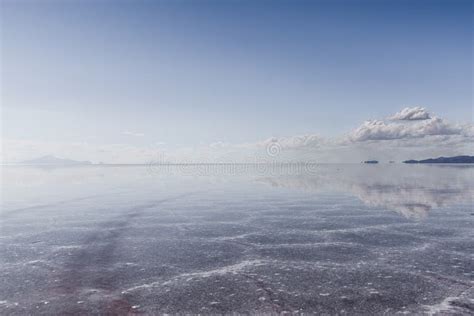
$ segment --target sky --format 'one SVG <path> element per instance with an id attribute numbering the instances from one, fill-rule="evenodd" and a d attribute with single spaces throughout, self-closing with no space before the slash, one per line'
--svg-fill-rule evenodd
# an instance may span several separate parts
<path id="1" fill-rule="evenodd" d="M 279 1 L 154 1 L 148 0 L 110 1 L 104 0 L 28 1 L 1 0 L 1 86 L 2 162 L 16 162 L 49 154 L 66 158 L 117 163 L 144 163 L 153 159 L 172 161 L 249 161 L 258 156 L 268 159 L 352 162 L 367 159 L 392 159 L 424 158 L 432 155 L 473 154 L 472 53 L 472 2 L 463 0 Z M 404 114 L 419 113 L 417 118 L 401 118 Z"/>

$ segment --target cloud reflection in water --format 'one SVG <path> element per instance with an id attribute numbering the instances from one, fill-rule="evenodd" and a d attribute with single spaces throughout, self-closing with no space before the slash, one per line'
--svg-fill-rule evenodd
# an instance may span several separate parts
<path id="1" fill-rule="evenodd" d="M 320 193 L 330 191 L 342 191 L 357 197 L 365 204 L 372 207 L 380 207 L 395 211 L 407 218 L 419 220 L 425 218 L 432 209 L 458 204 L 468 203 L 472 205 L 472 198 L 474 194 L 474 188 L 473 167 L 464 165 L 460 166 L 447 165 L 439 166 L 428 165 L 424 166 L 390 165 L 364 166 L 355 165 L 322 165 L 318 172 L 313 175 L 302 174 L 281 176 L 262 177 L 257 180 L 276 187 L 293 188 Z"/>

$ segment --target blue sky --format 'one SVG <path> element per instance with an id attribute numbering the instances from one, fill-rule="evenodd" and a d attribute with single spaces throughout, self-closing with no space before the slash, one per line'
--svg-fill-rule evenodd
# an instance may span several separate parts
<path id="1" fill-rule="evenodd" d="M 236 144 L 254 142 L 273 137 L 314 134 L 330 138 L 345 134 L 357 128 L 364 120 L 385 118 L 406 107 L 423 106 L 447 121 L 472 123 L 472 3 L 468 1 L 154 1 L 4 1 L 2 7 L 2 139 L 43 143 L 84 143 L 96 146 L 122 145 L 137 148 L 160 146 L 174 149 L 222 142 Z"/>

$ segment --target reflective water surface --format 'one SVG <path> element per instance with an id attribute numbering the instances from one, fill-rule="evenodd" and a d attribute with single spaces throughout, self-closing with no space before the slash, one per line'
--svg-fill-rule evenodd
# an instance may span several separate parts
<path id="1" fill-rule="evenodd" d="M 392 165 L 320 165 L 301 168 L 254 166 L 116 166 L 88 166 L 55 168 L 3 167 L 0 224 L 0 315 L 51 314 L 267 313 L 384 314 L 414 313 L 467 315 L 474 313 L 474 185 L 473 168 L 469 166 Z"/>

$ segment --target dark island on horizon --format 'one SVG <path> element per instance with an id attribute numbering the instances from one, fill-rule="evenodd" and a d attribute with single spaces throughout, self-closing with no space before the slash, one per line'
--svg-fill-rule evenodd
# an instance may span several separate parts
<path id="1" fill-rule="evenodd" d="M 410 164 L 425 163 L 460 163 L 464 164 L 469 163 L 474 163 L 474 156 L 462 155 L 464 156 L 445 157 L 433 158 L 421 160 L 408 160 L 402 162 L 404 163 Z"/>
<path id="2" fill-rule="evenodd" d="M 376 160 L 368 160 L 363 162 L 366 164 L 378 164 L 378 161 Z"/>

